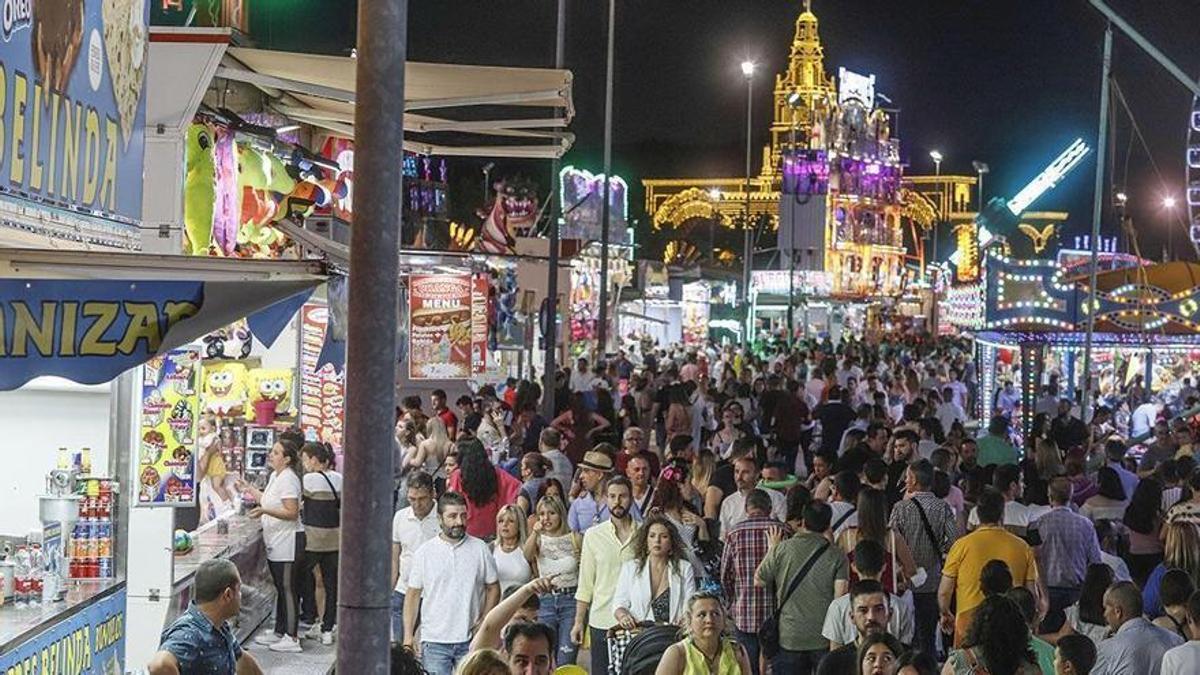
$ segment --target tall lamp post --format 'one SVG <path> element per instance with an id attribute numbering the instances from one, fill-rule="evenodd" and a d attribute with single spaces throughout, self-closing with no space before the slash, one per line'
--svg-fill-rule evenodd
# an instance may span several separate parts
<path id="1" fill-rule="evenodd" d="M 601 214 L 601 246 L 599 307 L 596 364 L 603 360 L 607 352 L 609 309 L 609 248 L 610 230 L 609 223 L 612 140 L 614 56 L 614 43 L 616 0 L 608 0 L 608 25 L 606 67 L 606 80 L 604 120 L 603 175 Z"/>
<path id="2" fill-rule="evenodd" d="M 977 191 L 978 211 L 982 212 L 985 206 L 983 186 L 984 182 L 983 176 L 989 172 L 990 168 L 987 163 L 977 160 L 973 160 L 972 164 L 977 174 Z"/>
<path id="3" fill-rule="evenodd" d="M 1174 237 L 1174 229 L 1173 224 L 1168 227 L 1167 261 L 1175 260 L 1175 255 L 1173 243 Z M 1177 202 L 1175 196 L 1167 195 L 1162 200 L 1162 205 L 1165 210 L 1169 212 L 1169 216 L 1174 216 L 1173 212 Z"/>
<path id="4" fill-rule="evenodd" d="M 741 294 L 746 317 L 745 324 L 745 339 L 747 343 L 753 342 L 752 324 L 753 318 L 749 304 L 753 251 L 753 239 L 750 219 L 751 207 L 751 173 L 752 151 L 752 105 L 753 79 L 757 64 L 747 59 L 741 63 L 741 71 L 747 82 L 746 117 L 745 189 L 743 275 Z"/>
<path id="5" fill-rule="evenodd" d="M 933 225 L 931 248 L 931 261 L 937 263 L 937 250 L 939 227 L 944 209 L 945 196 L 939 181 L 938 186 L 939 193 L 938 208 L 938 213 Z M 929 156 L 935 162 L 935 176 L 940 177 L 940 165 L 945 156 L 938 150 L 934 149 L 929 152 Z"/>

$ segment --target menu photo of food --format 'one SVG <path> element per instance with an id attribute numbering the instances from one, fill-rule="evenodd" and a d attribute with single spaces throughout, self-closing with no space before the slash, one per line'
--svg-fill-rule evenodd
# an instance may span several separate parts
<path id="1" fill-rule="evenodd" d="M 471 351 L 472 329 L 472 276 L 468 274 L 439 274 L 435 275 L 411 275 L 409 295 L 410 347 L 408 356 L 410 378 L 417 380 L 468 379 L 471 375 L 472 366 Z"/>
<path id="2" fill-rule="evenodd" d="M 199 387 L 201 374 L 199 349 L 188 348 L 173 351 L 162 357 L 156 358 L 150 367 L 145 368 L 143 380 L 139 460 L 135 470 L 139 488 L 137 502 L 139 506 L 189 506 L 195 503 L 195 459 L 200 404 Z"/>

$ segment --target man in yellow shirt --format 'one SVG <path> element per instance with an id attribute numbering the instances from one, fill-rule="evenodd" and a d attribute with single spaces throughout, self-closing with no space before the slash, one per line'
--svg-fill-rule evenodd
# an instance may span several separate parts
<path id="1" fill-rule="evenodd" d="M 956 541 L 947 555 L 938 592 L 938 601 L 944 631 L 954 629 L 954 647 L 960 646 L 973 617 L 975 609 L 983 602 L 985 595 L 980 580 L 984 568 L 991 560 L 1000 560 L 1007 565 L 1011 573 L 1014 587 L 1023 586 L 1031 591 L 1044 611 L 1045 599 L 1039 588 L 1037 564 L 1033 549 L 1023 540 L 1007 531 L 1002 524 L 1004 513 L 1004 495 L 989 487 L 979 498 L 977 509 L 980 525 L 971 533 Z M 957 596 L 957 614 L 950 611 L 953 596 Z"/>
<path id="2" fill-rule="evenodd" d="M 607 631 L 617 624 L 612 605 L 622 563 L 633 558 L 633 536 L 636 526 L 630 511 L 632 502 L 632 486 L 628 479 L 619 475 L 609 481 L 605 491 L 605 496 L 610 515 L 609 520 L 589 528 L 585 532 L 580 553 L 580 565 L 576 595 L 576 612 L 571 637 L 576 644 L 582 644 L 586 625 L 590 636 L 591 673 L 608 673 Z"/>

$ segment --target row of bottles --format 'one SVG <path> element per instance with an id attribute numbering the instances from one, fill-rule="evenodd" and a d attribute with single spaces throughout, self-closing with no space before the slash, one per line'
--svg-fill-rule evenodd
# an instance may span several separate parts
<path id="1" fill-rule="evenodd" d="M 14 556 L 14 577 L 13 581 L 14 595 L 14 604 L 17 608 L 36 607 L 42 604 L 43 580 L 45 560 L 39 543 L 31 546 L 19 545 Z M 0 602 L 2 602 L 2 594 L 0 594 Z M 3 581 L 0 577 L 0 586 Z"/>

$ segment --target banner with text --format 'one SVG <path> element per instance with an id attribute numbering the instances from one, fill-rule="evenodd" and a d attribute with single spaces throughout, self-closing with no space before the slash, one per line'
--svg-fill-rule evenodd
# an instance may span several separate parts
<path id="1" fill-rule="evenodd" d="M 126 591 L 123 587 L 112 594 L 88 606 L 41 633 L 0 653 L 0 673 L 24 674 L 45 673 L 68 673 L 84 675 L 106 675 L 124 672 L 125 644 L 125 615 Z"/>
<path id="2" fill-rule="evenodd" d="M 123 222 L 132 226 L 141 220 L 145 107 L 144 84 L 148 58 L 149 0 L 10 0 L 3 3 L 3 41 L 0 45 L 0 149 L 0 194 Z"/>

